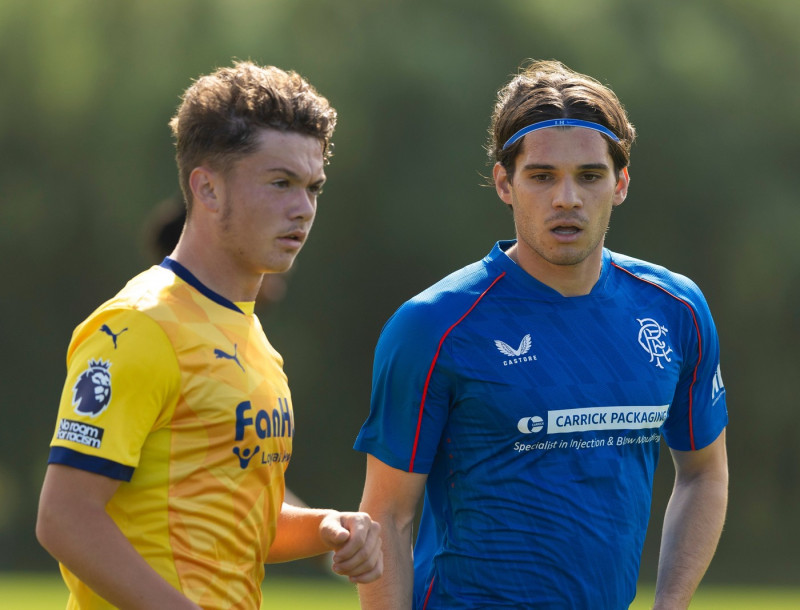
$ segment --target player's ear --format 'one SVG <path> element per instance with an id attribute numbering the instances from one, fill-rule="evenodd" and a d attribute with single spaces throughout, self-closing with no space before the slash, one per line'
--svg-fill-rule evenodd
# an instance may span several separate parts
<path id="1" fill-rule="evenodd" d="M 511 177 L 504 166 L 498 162 L 493 166 L 493 178 L 496 191 L 501 200 L 508 205 L 512 205 L 511 182 Z"/>
<path id="2" fill-rule="evenodd" d="M 194 202 L 199 203 L 211 212 L 217 212 L 220 208 L 220 192 L 221 182 L 219 174 L 206 166 L 198 166 L 192 170 L 189 179 L 189 184 L 193 194 Z"/>
<path id="3" fill-rule="evenodd" d="M 613 199 L 613 205 L 616 206 L 620 205 L 626 198 L 630 181 L 630 177 L 627 168 L 624 168 L 619 172 L 617 184 L 616 183 Z"/>

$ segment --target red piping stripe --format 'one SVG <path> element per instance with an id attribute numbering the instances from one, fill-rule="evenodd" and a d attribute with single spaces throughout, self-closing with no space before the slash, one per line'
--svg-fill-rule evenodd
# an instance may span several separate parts
<path id="1" fill-rule="evenodd" d="M 660 285 L 642 278 L 612 262 L 611 264 L 618 269 L 641 281 L 649 284 L 661 290 L 687 307 L 691 313 L 694 325 L 696 330 L 698 343 L 698 359 L 693 372 L 693 378 L 689 390 L 689 430 L 691 450 L 695 451 L 695 440 L 693 432 L 693 389 L 697 379 L 698 371 L 702 358 L 702 341 L 698 323 L 693 309 L 689 303 L 673 294 Z"/>
<path id="2" fill-rule="evenodd" d="M 464 320 L 480 301 L 488 292 L 505 274 L 503 271 L 476 300 L 464 314 L 444 333 L 439 342 L 436 352 L 429 368 L 423 390 L 421 402 L 419 411 L 413 448 L 409 468 L 409 472 L 414 472 L 414 465 L 419 439 L 424 408 L 431 377 L 440 353 L 443 343 L 451 331 Z"/>
<path id="3" fill-rule="evenodd" d="M 435 581 L 435 575 L 433 579 L 432 579 L 427 592 L 426 595 L 422 610 L 424 610 L 427 608 L 427 604 L 432 591 L 433 585 Z"/>

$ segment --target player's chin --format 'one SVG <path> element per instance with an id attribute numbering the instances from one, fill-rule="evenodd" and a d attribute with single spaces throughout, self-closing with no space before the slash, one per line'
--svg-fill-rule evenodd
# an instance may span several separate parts
<path id="1" fill-rule="evenodd" d="M 289 270 L 292 266 L 296 257 L 296 252 L 289 254 L 285 254 L 279 257 L 274 257 L 263 265 L 261 272 L 263 274 L 272 274 L 283 273 Z"/>

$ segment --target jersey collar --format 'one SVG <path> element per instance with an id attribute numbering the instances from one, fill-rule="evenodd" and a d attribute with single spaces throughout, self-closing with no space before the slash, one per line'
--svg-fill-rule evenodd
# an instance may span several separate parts
<path id="1" fill-rule="evenodd" d="M 534 296 L 547 300 L 556 300 L 590 298 L 604 295 L 607 290 L 608 279 L 611 266 L 611 253 L 605 247 L 603 250 L 602 263 L 600 277 L 588 295 L 576 297 L 565 297 L 557 291 L 538 280 L 529 274 L 510 258 L 506 253 L 512 246 L 516 244 L 518 240 L 502 240 L 497 242 L 491 251 L 484 259 L 487 263 L 500 267 L 509 277 L 513 278 L 515 282 L 519 283 Z"/>
<path id="2" fill-rule="evenodd" d="M 229 300 L 206 286 L 184 266 L 169 257 L 165 257 L 160 266 L 171 271 L 177 276 L 197 290 L 206 297 L 218 304 L 239 313 L 245 314 L 240 305 L 246 306 L 250 304 L 237 304 Z"/>

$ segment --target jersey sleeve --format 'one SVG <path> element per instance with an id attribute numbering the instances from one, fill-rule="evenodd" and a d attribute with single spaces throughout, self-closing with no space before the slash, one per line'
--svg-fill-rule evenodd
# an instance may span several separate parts
<path id="1" fill-rule="evenodd" d="M 67 375 L 61 398 L 48 462 L 66 465 L 125 481 L 129 481 L 139 460 L 142 447 L 150 432 L 168 421 L 176 403 L 180 384 L 180 375 L 177 359 L 171 344 L 158 324 L 145 314 L 135 310 L 121 309 L 95 313 L 75 330 L 67 357 Z"/>
<path id="2" fill-rule="evenodd" d="M 684 353 L 684 362 L 674 398 L 663 430 L 666 442 L 670 448 L 683 451 L 697 450 L 706 447 L 716 439 L 728 423 L 726 396 L 720 369 L 720 350 L 717 331 L 705 299 L 699 289 L 687 280 L 691 289 L 684 303 L 691 315 Z"/>
<path id="3" fill-rule="evenodd" d="M 377 345 L 375 352 L 370 413 L 356 440 L 355 449 L 368 453 L 394 468 L 410 472 L 429 473 L 448 417 L 452 391 L 449 376 L 437 364 L 442 351 L 443 335 L 426 320 L 424 313 L 405 304 L 386 324 Z"/>

